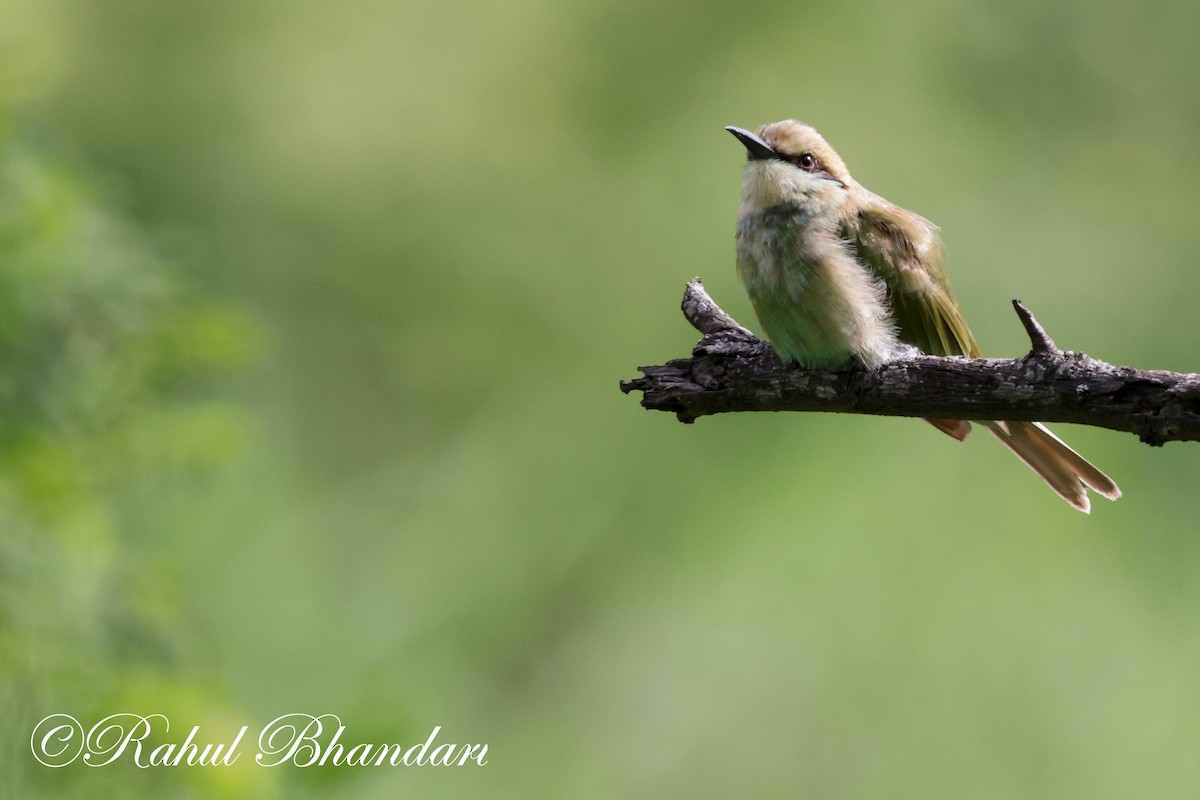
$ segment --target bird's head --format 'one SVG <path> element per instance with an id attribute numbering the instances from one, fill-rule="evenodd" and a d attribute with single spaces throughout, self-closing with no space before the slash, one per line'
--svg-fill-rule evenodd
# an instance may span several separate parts
<path id="1" fill-rule="evenodd" d="M 745 146 L 748 158 L 743 174 L 742 211 L 755 211 L 783 204 L 791 204 L 815 213 L 835 210 L 847 202 L 853 181 L 842 159 L 815 129 L 794 120 L 785 120 L 761 127 L 756 133 L 733 126 L 725 128 Z"/>

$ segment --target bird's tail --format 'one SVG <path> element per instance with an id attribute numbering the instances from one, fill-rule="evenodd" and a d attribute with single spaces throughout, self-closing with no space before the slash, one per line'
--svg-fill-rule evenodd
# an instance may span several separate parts
<path id="1" fill-rule="evenodd" d="M 1085 513 L 1090 511 L 1088 488 L 1113 501 L 1122 495 L 1115 482 L 1067 445 L 1040 423 L 1028 422 L 980 421 L 988 430 L 1045 480 L 1053 490 L 1075 508 Z"/>

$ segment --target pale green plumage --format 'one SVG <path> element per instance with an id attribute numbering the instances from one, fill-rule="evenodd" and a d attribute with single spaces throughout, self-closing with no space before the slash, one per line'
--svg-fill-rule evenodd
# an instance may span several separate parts
<path id="1" fill-rule="evenodd" d="M 838 368 L 855 356 L 872 368 L 883 362 L 897 347 L 894 327 L 884 301 L 885 285 L 848 255 L 838 233 L 829 226 L 785 206 L 765 210 L 738 227 L 738 268 L 757 315 L 768 336 L 783 358 L 814 368 Z"/>
<path id="2" fill-rule="evenodd" d="M 731 127 L 751 155 L 744 172 L 737 233 L 737 267 L 765 333 L 783 360 L 816 369 L 838 368 L 856 361 L 871 369 L 898 355 L 906 344 L 933 355 L 978 357 L 979 349 L 955 301 L 943 268 L 943 254 L 937 227 L 924 218 L 884 200 L 854 181 L 841 158 L 813 128 L 788 120 L 763 127 L 755 134 Z M 980 421 L 1074 507 L 1089 511 L 1087 487 L 1113 500 L 1121 494 L 1115 483 L 1037 422 Z M 959 440 L 966 439 L 971 424 L 963 420 L 929 419 L 930 423 Z"/>

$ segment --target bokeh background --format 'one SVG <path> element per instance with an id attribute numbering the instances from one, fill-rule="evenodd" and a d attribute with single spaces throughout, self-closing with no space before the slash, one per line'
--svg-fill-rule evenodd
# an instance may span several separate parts
<path id="1" fill-rule="evenodd" d="M 721 129 L 796 116 L 821 128 L 865 185 L 943 226 L 956 292 L 986 353 L 1016 356 L 1028 346 L 1008 300 L 1022 297 L 1061 344 L 1120 364 L 1200 370 L 1195 241 L 1200 205 L 1200 4 L 1081 0 L 701 3 L 526 0 L 520 3 L 0 0 L 0 795 L 17 798 L 1195 797 L 1200 791 L 1200 447 L 1148 448 L 1129 435 L 1060 425 L 1060 433 L 1119 480 L 1126 498 L 1077 515 L 985 436 L 960 446 L 916 421 L 813 415 L 723 416 L 685 427 L 616 390 L 639 366 L 686 354 L 696 338 L 676 310 L 684 282 L 695 275 L 743 323 L 753 318 L 731 265 L 741 147 Z M 486 768 L 255 768 L 248 754 L 232 769 L 42 768 L 28 750 L 33 724 L 54 711 L 91 721 L 118 711 L 167 714 L 176 742 L 195 724 L 213 742 L 291 712 L 339 714 L 349 742 L 420 742 L 438 724 L 444 740 L 489 743 Z"/>

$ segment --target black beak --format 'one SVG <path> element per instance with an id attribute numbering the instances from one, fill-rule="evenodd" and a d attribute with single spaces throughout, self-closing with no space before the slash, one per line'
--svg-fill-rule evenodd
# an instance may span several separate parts
<path id="1" fill-rule="evenodd" d="M 734 126 L 727 126 L 725 129 L 737 138 L 745 147 L 751 160 L 765 160 L 779 157 L 778 153 L 757 135 L 747 130 Z"/>

